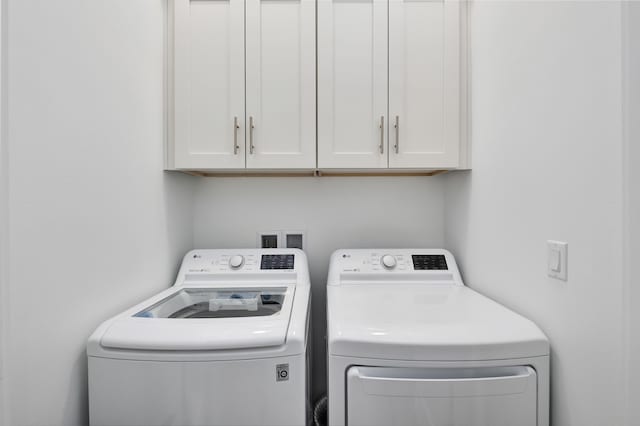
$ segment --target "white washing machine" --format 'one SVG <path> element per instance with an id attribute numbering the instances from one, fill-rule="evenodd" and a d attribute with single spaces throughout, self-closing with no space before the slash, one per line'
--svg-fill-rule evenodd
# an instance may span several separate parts
<path id="1" fill-rule="evenodd" d="M 185 256 L 176 281 L 172 287 L 105 322 L 93 333 L 88 342 L 90 424 L 94 426 L 125 426 L 304 425 L 309 419 L 309 386 L 308 351 L 310 316 L 310 289 L 307 259 L 303 251 L 292 249 L 194 250 Z"/>
<path id="2" fill-rule="evenodd" d="M 535 324 L 495 302 L 464 286 L 453 256 L 445 250 L 339 250 L 332 255 L 327 288 L 328 336 L 328 368 L 329 426 L 381 425 L 464 426 L 549 426 L 549 346 L 547 338 Z"/>

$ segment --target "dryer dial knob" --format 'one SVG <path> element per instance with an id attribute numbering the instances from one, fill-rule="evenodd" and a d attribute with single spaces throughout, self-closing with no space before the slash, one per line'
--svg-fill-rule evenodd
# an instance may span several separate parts
<path id="1" fill-rule="evenodd" d="M 235 255 L 230 258 L 229 262 L 229 266 L 233 269 L 239 269 L 244 263 L 244 257 L 241 255 Z"/>
<path id="2" fill-rule="evenodd" d="M 390 255 L 384 255 L 381 260 L 381 264 L 387 269 L 393 269 L 396 267 L 397 263 L 396 259 L 394 256 Z"/>

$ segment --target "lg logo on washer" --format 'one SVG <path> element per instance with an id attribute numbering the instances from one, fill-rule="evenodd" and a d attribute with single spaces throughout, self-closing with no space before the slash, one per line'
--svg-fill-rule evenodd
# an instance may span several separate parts
<path id="1" fill-rule="evenodd" d="M 289 364 L 280 364 L 276 365 L 276 381 L 288 381 L 289 379 Z"/>

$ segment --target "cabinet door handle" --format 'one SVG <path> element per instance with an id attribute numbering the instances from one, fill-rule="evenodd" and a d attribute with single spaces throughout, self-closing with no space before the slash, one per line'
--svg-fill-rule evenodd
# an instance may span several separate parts
<path id="1" fill-rule="evenodd" d="M 253 141 L 253 131 L 255 127 L 253 122 L 253 118 L 254 117 L 250 116 L 249 121 L 249 140 L 250 150 L 250 154 L 253 154 L 255 149 L 255 147 Z"/>
<path id="2" fill-rule="evenodd" d="M 395 153 L 398 154 L 399 152 L 399 141 L 400 143 L 399 136 L 399 117 L 400 116 L 396 115 L 395 120 L 395 126 L 394 124 L 395 132 L 395 143 L 394 147 L 395 149 Z"/>
<path id="3" fill-rule="evenodd" d="M 234 136 L 233 141 L 234 147 L 233 145 L 234 155 L 237 155 L 239 148 L 238 144 L 237 143 L 237 136 L 239 127 L 238 120 L 238 116 L 234 117 Z"/>
<path id="4" fill-rule="evenodd" d="M 380 131 L 380 144 L 379 146 L 380 154 L 384 154 L 384 116 L 381 116 L 380 123 L 380 127 L 379 125 Z"/>

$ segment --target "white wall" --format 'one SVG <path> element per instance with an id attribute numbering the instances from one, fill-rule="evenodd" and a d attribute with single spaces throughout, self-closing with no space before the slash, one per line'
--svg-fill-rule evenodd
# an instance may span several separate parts
<path id="1" fill-rule="evenodd" d="M 8 151 L 6 133 L 6 98 L 4 94 L 6 86 L 6 31 L 5 14 L 6 1 L 0 0 L 0 426 L 8 425 L 8 420 L 6 402 L 6 375 L 5 360 L 7 351 L 6 342 L 7 310 L 8 306 L 6 295 L 8 279 L 8 233 L 9 227 L 8 218 L 9 214 L 8 197 Z"/>
<path id="2" fill-rule="evenodd" d="M 103 320 L 172 283 L 180 258 L 192 245 L 192 178 L 163 172 L 162 142 L 164 135 L 163 85 L 165 4 L 164 0 L 63 0 L 57 1 L 9 0 L 8 138 L 9 160 L 10 251 L 8 332 L 9 426 L 38 425 L 87 425 L 85 341 L 91 332 Z"/>
<path id="3" fill-rule="evenodd" d="M 627 400 L 629 417 L 628 425 L 640 425 L 640 408 L 637 403 L 640 399 L 640 345 L 640 273 L 637 268 L 640 257 L 640 94 L 640 2 L 627 2 L 625 11 L 625 81 L 623 86 L 625 95 L 625 118 L 626 130 L 624 159 L 625 183 L 625 222 L 626 228 L 624 233 L 626 254 L 624 258 L 626 262 L 625 270 L 627 326 L 628 349 L 627 358 L 627 383 L 629 392 Z"/>
<path id="4" fill-rule="evenodd" d="M 325 280 L 330 252 L 341 247 L 448 246 L 458 255 L 467 283 L 537 321 L 550 337 L 553 347 L 553 426 L 619 425 L 623 404 L 623 348 L 622 223 L 622 169 L 620 4 L 613 2 L 474 2 L 472 9 L 474 171 L 432 178 L 400 178 L 198 179 L 162 173 L 163 103 L 163 0 L 57 1 L 9 0 L 8 138 L 0 138 L 0 262 L 4 243 L 10 246 L 8 284 L 1 278 L 8 270 L 0 263 L 0 306 L 8 335 L 4 347 L 9 383 L 8 405 L 1 408 L 7 425 L 81 425 L 87 423 L 84 342 L 98 322 L 171 283 L 180 256 L 190 247 L 254 247 L 256 230 L 306 229 L 314 295 L 316 393 L 324 387 L 324 350 Z M 562 283 L 546 278 L 545 240 L 552 238 L 570 242 L 570 282 Z M 640 209 L 635 201 L 629 201 L 629 225 L 638 236 Z M 640 337 L 631 326 L 629 358 L 640 355 Z M 629 173 L 628 200 L 636 200 L 640 183 L 636 174 Z M 640 305 L 629 319 L 639 324 Z M 640 300 L 631 285 L 632 304 Z"/>
<path id="5" fill-rule="evenodd" d="M 623 380 L 622 206 L 621 51 L 621 9 L 620 2 L 477 2 L 471 6 L 473 172 L 447 175 L 446 198 L 446 243 L 458 258 L 467 284 L 536 321 L 550 338 L 552 347 L 552 425 L 557 426 L 614 426 L 623 424 L 624 391 Z M 550 238 L 569 242 L 569 282 L 546 278 L 546 242 Z"/>
<path id="6" fill-rule="evenodd" d="M 444 230 L 443 181 L 441 176 L 429 177 L 358 178 L 354 177 L 337 178 L 230 178 L 200 179 L 197 183 L 194 226 L 194 247 L 211 248 L 225 248 L 256 247 L 256 232 L 274 230 L 306 230 L 308 243 L 306 252 L 310 260 L 314 338 L 314 392 L 316 396 L 326 388 L 325 377 L 326 278 L 330 254 L 340 248 L 442 247 Z"/>

